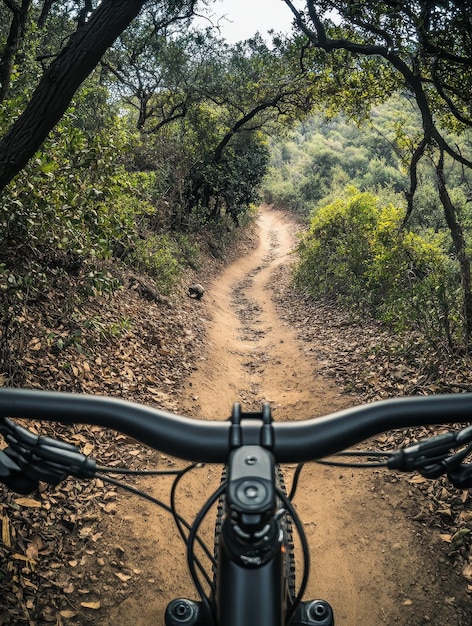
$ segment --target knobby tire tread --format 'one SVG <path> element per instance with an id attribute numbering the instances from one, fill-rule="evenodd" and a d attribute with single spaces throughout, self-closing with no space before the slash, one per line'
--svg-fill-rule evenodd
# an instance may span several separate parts
<path id="1" fill-rule="evenodd" d="M 285 568 L 287 584 L 290 601 L 293 603 L 296 597 L 296 571 L 294 547 L 293 536 L 293 528 L 291 519 L 289 515 L 285 514 L 280 522 L 281 527 L 284 534 L 284 543 L 286 547 L 285 556 Z M 217 560 L 220 536 L 224 519 L 225 507 L 225 494 L 223 493 L 218 500 L 215 525 L 214 544 L 214 554 L 213 577 L 214 587 L 216 590 L 217 570 Z M 281 467 L 276 465 L 276 487 L 282 491 L 286 496 L 287 493 L 283 473 Z M 227 468 L 223 468 L 221 478 L 221 485 L 227 480 Z M 282 502 L 279 500 L 277 505 L 282 506 Z"/>

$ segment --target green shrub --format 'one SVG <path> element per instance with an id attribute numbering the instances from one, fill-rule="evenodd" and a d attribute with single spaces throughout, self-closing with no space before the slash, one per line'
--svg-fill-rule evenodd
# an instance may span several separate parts
<path id="1" fill-rule="evenodd" d="M 133 250 L 129 255 L 128 262 L 142 271 L 147 273 L 152 276 L 155 280 L 159 289 L 164 293 L 169 293 L 174 283 L 182 270 L 182 266 L 178 261 L 179 251 L 177 244 L 166 235 L 152 235 L 145 239 L 136 241 Z"/>
<path id="2" fill-rule="evenodd" d="M 377 196 L 350 187 L 343 196 L 319 208 L 312 218 L 310 229 L 299 245 L 299 262 L 295 271 L 295 279 L 299 287 L 313 296 L 327 296 L 388 323 L 398 329 L 417 328 L 434 342 L 441 338 L 452 348 L 460 319 L 458 291 L 460 287 L 457 264 L 445 253 L 443 237 L 432 233 L 420 235 L 400 228 L 403 212 L 391 204 L 382 206 Z"/>
<path id="3" fill-rule="evenodd" d="M 70 255 L 80 255 L 100 259 L 109 258 L 116 241 L 130 241 L 135 234 L 137 221 L 144 215 L 152 213 L 153 209 L 149 200 L 154 174 L 129 173 L 116 160 L 116 153 L 125 149 L 118 121 L 101 133 L 91 136 L 73 126 L 71 119 L 64 119 L 35 158 L 20 174 L 4 193 L 0 201 L 0 224 L 4 238 L 4 245 L 13 249 L 21 245 L 46 258 L 55 255 L 59 249 Z"/>

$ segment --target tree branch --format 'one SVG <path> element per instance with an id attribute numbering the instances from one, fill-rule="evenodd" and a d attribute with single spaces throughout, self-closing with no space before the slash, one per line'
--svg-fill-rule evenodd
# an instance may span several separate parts
<path id="1" fill-rule="evenodd" d="M 417 169 L 419 162 L 424 154 L 425 150 L 431 139 L 431 135 L 425 134 L 416 148 L 410 161 L 409 168 L 410 185 L 409 190 L 405 194 L 407 201 L 407 211 L 400 227 L 401 229 L 405 228 L 407 223 L 411 216 L 413 209 L 413 202 L 417 187 L 418 182 Z"/>
<path id="2" fill-rule="evenodd" d="M 0 190 L 4 188 L 25 165 L 38 149 L 50 131 L 61 118 L 77 90 L 88 75 L 92 72 L 105 52 L 141 10 L 147 0 L 102 0 L 85 25 L 71 37 L 67 45 L 46 71 L 33 94 L 24 112 L 13 125 L 0 143 Z"/>
<path id="3" fill-rule="evenodd" d="M 7 39 L 0 61 L 0 103 L 4 101 L 8 94 L 10 87 L 11 78 L 15 56 L 21 44 L 25 31 L 28 13 L 32 0 L 22 0 L 21 5 L 9 0 L 3 0 L 13 14 Z"/>

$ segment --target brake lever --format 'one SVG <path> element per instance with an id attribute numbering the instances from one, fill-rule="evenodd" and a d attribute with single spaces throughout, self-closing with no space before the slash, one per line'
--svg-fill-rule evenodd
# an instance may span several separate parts
<path id="1" fill-rule="evenodd" d="M 472 441 L 472 424 L 459 431 L 451 432 L 423 439 L 392 454 L 387 461 L 387 467 L 402 471 L 417 471 L 427 478 L 437 478 L 461 464 L 468 452 L 460 452 L 449 456 L 451 451 L 456 447 L 466 445 Z"/>
<path id="2" fill-rule="evenodd" d="M 459 489 L 466 489 L 472 487 L 472 464 L 465 464 L 461 462 L 472 452 L 472 445 L 467 446 L 472 441 L 472 424 L 458 431 L 447 433 L 419 441 L 418 443 L 398 451 L 388 459 L 387 464 L 389 468 L 404 471 L 417 471 L 426 478 L 434 479 L 446 474 L 452 485 Z M 451 450 L 459 446 L 466 446 L 462 451 L 450 455 Z"/>
<path id="3" fill-rule="evenodd" d="M 80 478 L 92 478 L 96 471 L 96 462 L 80 452 L 73 444 L 47 437 L 39 436 L 9 420 L 5 418 L 0 424 L 0 430 L 8 446 L 3 452 L 2 472 L 3 476 L 16 476 L 20 474 L 33 482 L 43 481 L 53 485 L 57 484 L 70 475 Z"/>
<path id="4" fill-rule="evenodd" d="M 449 454 L 450 450 L 456 446 L 456 433 L 449 432 L 444 434 L 421 440 L 414 444 L 401 449 L 393 453 L 387 461 L 387 465 L 390 469 L 394 469 L 407 472 L 412 471 L 422 471 L 430 466 L 432 471 Z"/>

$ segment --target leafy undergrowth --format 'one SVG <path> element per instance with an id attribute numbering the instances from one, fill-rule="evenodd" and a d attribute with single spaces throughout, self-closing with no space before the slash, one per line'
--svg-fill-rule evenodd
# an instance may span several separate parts
<path id="1" fill-rule="evenodd" d="M 179 411 L 179 389 L 204 350 L 204 327 L 198 302 L 186 298 L 186 285 L 196 278 L 203 283 L 220 265 L 214 263 L 181 284 L 172 300 L 160 298 L 147 278 L 134 276 L 124 282 L 125 287 L 112 295 L 87 299 L 67 309 L 57 305 L 64 300 L 64 293 L 53 293 L 29 308 L 21 323 L 21 333 L 11 351 L 15 385 L 110 395 Z M 118 495 L 114 487 L 97 480 L 88 482 L 70 479 L 53 488 L 42 485 L 35 493 L 23 497 L 0 489 L 0 626 L 63 624 L 70 626 L 94 624 L 108 596 L 119 602 L 139 584 L 140 572 L 129 568 L 121 545 L 111 544 L 106 534 L 107 520 L 112 523 Z M 466 363 L 448 366 L 442 361 L 433 372 L 427 358 L 412 343 L 409 348 L 374 324 L 357 324 L 328 306 L 302 300 L 290 290 L 287 270 L 282 270 L 274 282 L 276 297 L 281 304 L 281 315 L 297 328 L 309 351 L 316 345 L 316 357 L 324 374 L 334 377 L 352 396 L 353 404 L 394 395 L 461 390 L 469 386 Z M 462 573 L 466 585 L 471 583 L 470 535 L 472 528 L 472 504 L 469 492 L 456 492 L 443 481 L 425 482 L 414 476 L 410 487 L 417 495 L 417 523 L 433 525 L 449 544 L 452 565 Z M 125 436 L 96 427 L 29 424 L 36 431 L 70 441 L 103 464 L 166 469 L 169 461 Z M 422 435 L 409 431 L 400 442 L 391 433 L 377 439 L 376 446 L 390 448 Z M 241 246 L 252 244 L 242 240 Z M 71 277 L 70 290 L 75 288 Z"/>
<path id="2" fill-rule="evenodd" d="M 347 313 L 325 302 L 317 302 L 310 298 L 303 299 L 290 285 L 290 273 L 288 268 L 280 268 L 273 281 L 276 302 L 281 317 L 297 329 L 299 338 L 305 343 L 307 353 L 314 353 L 321 374 L 331 377 L 351 395 L 353 405 L 397 396 L 426 395 L 472 391 L 472 360 L 470 356 L 440 357 L 413 335 L 395 335 L 374 321 L 354 319 Z M 472 594 L 472 490 L 456 490 L 444 477 L 431 481 L 421 476 L 404 474 L 397 478 L 407 481 L 416 509 L 413 520 L 436 528 L 441 539 L 448 544 L 448 553 L 452 567 L 462 576 L 468 592 Z M 423 437 L 428 437 L 441 432 L 441 427 L 409 429 L 387 433 L 373 438 L 373 449 L 390 450 L 411 444 Z"/>
<path id="3" fill-rule="evenodd" d="M 204 284 L 223 266 L 251 244 L 252 228 L 226 253 L 224 262 L 208 257 L 198 276 L 189 272 L 170 298 L 160 296 L 156 286 L 149 277 L 128 274 L 120 277 L 123 287 L 112 294 L 78 300 L 76 296 L 76 279 L 72 277 L 56 291 L 52 288 L 26 309 L 15 331 L 3 345 L 8 351 L 5 369 L 9 374 L 0 376 L 0 385 L 108 395 L 179 412 L 179 390 L 204 350 L 204 325 L 198 301 L 186 297 L 188 285 L 196 280 Z M 107 517 L 112 521 L 118 495 L 114 487 L 97 479 L 90 481 L 68 479 L 56 487 L 42 484 L 33 494 L 19 496 L 0 485 L 0 626 L 55 624 L 93 624 L 107 596 L 119 600 L 131 592 L 133 579 L 139 579 L 139 572 L 126 569 L 121 546 L 110 544 L 106 535 Z M 35 432 L 68 441 L 103 465 L 145 469 L 168 469 L 169 460 L 126 436 L 99 427 L 28 422 L 19 422 Z"/>

